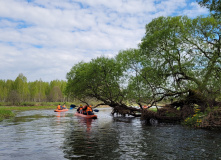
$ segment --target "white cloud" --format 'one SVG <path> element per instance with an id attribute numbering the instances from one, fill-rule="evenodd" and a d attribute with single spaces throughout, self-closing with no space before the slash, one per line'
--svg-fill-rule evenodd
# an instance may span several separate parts
<path id="1" fill-rule="evenodd" d="M 33 0 L 29 2 L 26 0 L 0 0 L 0 57 L 2 61 L 0 64 L 1 70 L 0 79 L 15 79 L 19 73 L 23 73 L 27 77 L 28 81 L 33 81 L 41 79 L 44 81 L 49 81 L 57 79 L 61 79 L 65 80 L 66 73 L 70 70 L 73 65 L 81 61 L 89 61 L 93 58 L 103 55 L 112 57 L 116 55 L 118 51 L 130 48 L 135 48 L 145 34 L 145 25 L 158 16 L 165 16 L 186 15 L 193 17 L 208 11 L 201 7 L 193 0 L 131 0 L 65 0 Z"/>
<path id="2" fill-rule="evenodd" d="M 191 4 L 190 2 L 189 8 L 187 8 L 180 14 L 185 15 L 192 18 L 196 17 L 196 15 L 204 15 L 208 14 L 208 9 L 200 7 L 198 3 L 194 2 L 192 2 Z"/>

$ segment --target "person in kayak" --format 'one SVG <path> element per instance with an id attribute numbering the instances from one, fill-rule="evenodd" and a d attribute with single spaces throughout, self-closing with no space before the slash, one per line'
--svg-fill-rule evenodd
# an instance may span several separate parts
<path id="1" fill-rule="evenodd" d="M 64 105 L 63 103 L 62 109 L 66 109 L 65 103 Z"/>
<path id="2" fill-rule="evenodd" d="M 83 110 L 85 111 L 84 114 L 89 115 L 94 115 L 91 105 L 86 105 Z"/>
<path id="3" fill-rule="evenodd" d="M 81 103 L 80 106 L 77 110 L 77 112 L 83 114 L 83 107 Z"/>
<path id="4" fill-rule="evenodd" d="M 61 105 L 59 104 L 57 107 L 58 110 L 62 110 L 63 109 Z"/>
<path id="5" fill-rule="evenodd" d="M 86 115 L 88 114 L 86 113 L 87 107 L 89 105 L 85 105 L 84 107 L 83 105 L 82 112 L 85 116 Z"/>

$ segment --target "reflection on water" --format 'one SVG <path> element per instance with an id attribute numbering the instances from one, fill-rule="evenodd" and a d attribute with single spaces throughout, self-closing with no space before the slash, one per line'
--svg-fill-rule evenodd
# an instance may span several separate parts
<path id="1" fill-rule="evenodd" d="M 184 159 L 221 159 L 221 136 L 220 132 L 191 129 L 186 128 L 179 125 L 165 124 L 157 124 L 153 126 L 149 126 L 142 122 L 139 118 L 127 117 L 113 117 L 110 115 L 111 109 L 100 109 L 100 112 L 97 111 L 98 119 L 87 119 L 74 116 L 75 110 L 70 110 L 66 112 L 53 112 L 52 110 L 30 111 L 20 112 L 13 121 L 4 121 L 0 123 L 0 135 L 1 139 L 0 144 L 0 160 L 25 160 L 30 159 L 34 160 L 45 159 L 50 160 L 61 159 L 114 159 L 118 160 L 127 159 L 163 159 L 167 160 Z"/>
<path id="2" fill-rule="evenodd" d="M 74 124 L 74 127 L 70 130 L 67 131 L 65 136 L 65 140 L 63 144 L 64 156 L 68 159 L 75 159 L 73 158 L 80 159 L 108 159 L 109 157 L 116 158 L 114 157 L 119 157 L 117 152 L 116 154 L 118 155 L 112 155 L 118 147 L 117 135 L 116 131 L 112 129 L 111 131 L 109 127 L 106 127 L 110 125 L 110 124 L 104 122 L 104 123 L 99 126 L 98 123 L 99 125 L 98 119 L 87 119 L 81 117 L 77 118 L 78 123 Z"/>

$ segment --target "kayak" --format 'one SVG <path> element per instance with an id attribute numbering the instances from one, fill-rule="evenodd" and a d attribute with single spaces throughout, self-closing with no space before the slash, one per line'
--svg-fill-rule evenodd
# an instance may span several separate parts
<path id="1" fill-rule="evenodd" d="M 64 109 L 60 110 L 57 109 L 53 111 L 56 112 L 63 112 L 68 111 L 68 109 Z"/>
<path id="2" fill-rule="evenodd" d="M 78 116 L 91 119 L 97 119 L 97 115 L 87 115 L 81 114 L 77 112 L 73 115 Z"/>

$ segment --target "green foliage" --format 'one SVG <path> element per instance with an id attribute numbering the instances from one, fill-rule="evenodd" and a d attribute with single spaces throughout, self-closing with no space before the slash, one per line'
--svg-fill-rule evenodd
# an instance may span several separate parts
<path id="1" fill-rule="evenodd" d="M 34 102 L 22 102 L 21 101 L 20 106 L 35 106 L 36 103 Z"/>
<path id="2" fill-rule="evenodd" d="M 4 119 L 14 117 L 15 115 L 12 111 L 3 109 L 0 108 L 0 121 L 2 121 Z"/>
<path id="3" fill-rule="evenodd" d="M 141 56 L 140 50 L 136 49 L 127 49 L 129 50 L 121 51 L 116 57 L 117 63 L 122 66 L 124 70 L 124 74 L 121 79 L 123 79 L 126 85 L 125 86 L 124 84 L 127 95 L 127 99 L 131 101 L 131 103 L 135 102 L 136 103 L 144 103 L 148 104 L 149 100 L 152 95 L 152 91 L 150 86 L 148 85 L 151 83 L 157 83 L 161 81 L 159 79 L 152 80 L 154 79 L 146 75 L 147 71 L 149 75 L 154 72 L 154 70 L 150 61 L 144 61 L 145 57 Z M 154 74 L 151 75 L 154 76 Z"/>
<path id="4" fill-rule="evenodd" d="M 205 7 L 209 9 L 215 17 L 220 18 L 221 14 L 221 1 L 219 0 L 197 0 L 198 3 L 203 7 Z"/>
<path id="5" fill-rule="evenodd" d="M 196 108 L 195 110 L 195 114 L 191 116 L 188 117 L 188 119 L 187 117 L 183 123 L 184 124 L 187 126 L 194 127 L 199 127 L 201 123 L 203 118 L 208 114 L 207 112 L 205 113 L 200 112 L 200 109 Z"/>
<path id="6" fill-rule="evenodd" d="M 64 93 L 67 81 L 54 80 L 49 83 L 50 82 L 44 82 L 40 79 L 33 82 L 27 82 L 27 79 L 21 72 L 16 79 L 14 80 L 16 81 L 10 80 L 0 80 L 0 91 L 1 89 L 0 96 L 0 102 L 11 102 L 13 106 L 14 105 L 22 105 L 29 102 L 45 102 L 50 101 L 52 102 L 59 101 L 63 102 L 66 101 L 66 97 Z"/>
<path id="7" fill-rule="evenodd" d="M 66 90 L 66 94 L 78 99 L 82 101 L 82 102 L 86 102 L 86 98 L 95 98 L 100 101 L 108 103 L 115 102 L 121 102 L 124 98 L 124 94 L 122 94 L 123 90 L 120 86 L 121 80 L 121 76 L 123 75 L 121 66 L 117 63 L 116 63 L 115 59 L 111 59 L 103 57 L 98 57 L 100 58 L 93 59 L 91 62 L 87 63 L 81 62 L 76 65 L 72 67 L 71 71 L 67 74 L 67 78 L 68 80 Z"/>
<path id="8" fill-rule="evenodd" d="M 220 107 L 215 107 L 213 108 L 207 107 L 205 111 L 203 112 L 201 112 L 199 108 L 195 108 L 195 114 L 191 116 L 190 116 L 184 120 L 186 121 L 183 122 L 183 124 L 187 126 L 201 128 L 199 127 L 204 127 L 203 124 L 204 121 L 207 120 L 209 114 L 220 109 Z"/>
<path id="9" fill-rule="evenodd" d="M 200 16 L 194 19 L 191 19 L 185 16 L 180 16 L 176 17 L 160 17 L 152 20 L 146 27 L 146 33 L 139 45 L 138 49 L 130 49 L 122 51 L 114 58 L 110 58 L 100 57 L 92 60 L 88 63 L 81 62 L 72 67 L 71 71 L 67 75 L 68 80 L 66 90 L 66 94 L 75 98 L 79 99 L 83 102 L 92 97 L 106 103 L 122 103 L 126 101 L 131 104 L 135 103 L 140 104 L 152 104 L 168 99 L 185 99 L 189 94 L 191 90 L 197 91 L 204 97 L 211 101 L 215 99 L 220 95 L 221 85 L 221 77 L 220 37 L 221 24 L 219 20 L 211 16 L 205 17 Z"/>
<path id="10" fill-rule="evenodd" d="M 159 110 L 156 108 L 149 108 L 150 111 L 157 112 Z"/>
<path id="11" fill-rule="evenodd" d="M 142 58 L 142 64 L 151 64 L 152 70 L 155 72 L 151 72 L 148 66 L 144 66 L 142 75 L 147 75 L 142 77 L 148 81 L 156 98 L 156 94 L 162 98 L 168 96 L 180 96 L 178 97 L 186 96 L 190 89 L 195 89 L 206 95 L 206 97 L 213 99 L 217 96 L 217 92 L 220 88 L 220 65 L 221 60 L 220 56 L 220 32 L 221 26 L 219 20 L 215 19 L 212 17 L 198 17 L 195 19 L 190 19 L 184 16 L 185 17 L 160 17 L 155 19 L 146 26 L 146 34 L 139 46 L 141 50 L 139 53 Z M 156 78 L 160 82 L 157 84 Z M 146 79 L 147 76 L 150 79 Z"/>

